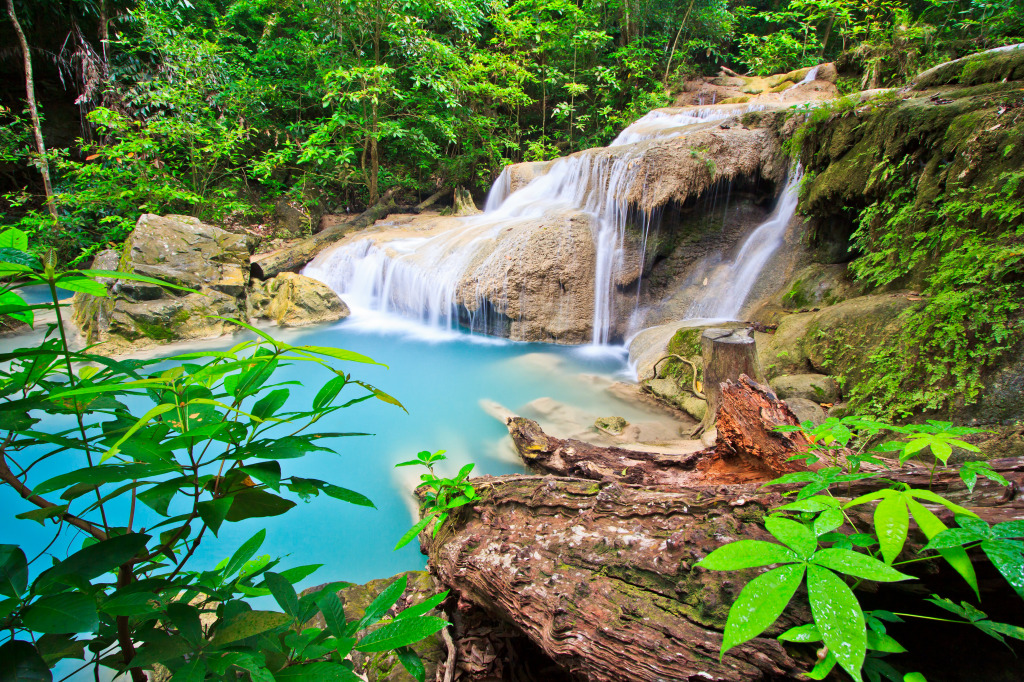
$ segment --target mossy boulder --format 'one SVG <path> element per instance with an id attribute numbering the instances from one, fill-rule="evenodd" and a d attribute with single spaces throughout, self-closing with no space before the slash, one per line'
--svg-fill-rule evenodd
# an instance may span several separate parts
<path id="1" fill-rule="evenodd" d="M 189 292 L 148 283 L 124 279 L 110 280 L 106 299 L 78 293 L 74 299 L 72 316 L 89 343 L 105 341 L 121 350 L 161 342 L 215 337 L 236 330 L 235 326 L 211 316 L 245 319 L 245 299 L 249 276 L 249 253 L 245 238 L 187 216 L 146 214 L 141 217 L 118 257 L 115 269 L 112 254 L 102 256 L 109 269 L 152 277 L 193 291 Z"/>
<path id="2" fill-rule="evenodd" d="M 789 287 L 782 296 L 780 302 L 783 308 L 790 311 L 808 308 L 817 308 L 833 305 L 856 295 L 860 287 L 850 279 L 847 266 L 843 264 L 830 265 L 821 263 L 813 263 L 801 269 L 795 274 Z"/>
<path id="3" fill-rule="evenodd" d="M 821 374 L 800 374 L 798 375 L 781 375 L 770 380 L 770 386 L 781 399 L 788 401 L 794 398 L 809 400 L 819 404 L 825 403 L 834 404 L 840 401 L 841 395 L 840 388 L 837 381 L 832 377 Z"/>
<path id="4" fill-rule="evenodd" d="M 280 326 L 295 327 L 334 321 L 347 317 L 350 312 L 347 306 L 330 287 L 319 281 L 303 275 L 292 273 L 283 273 L 264 282 L 254 281 L 248 299 L 250 316 L 270 319 Z"/>

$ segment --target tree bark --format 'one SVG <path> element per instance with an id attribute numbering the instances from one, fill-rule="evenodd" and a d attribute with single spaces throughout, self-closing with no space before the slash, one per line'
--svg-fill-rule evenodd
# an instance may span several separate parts
<path id="1" fill-rule="evenodd" d="M 25 76 L 26 100 L 30 113 L 37 152 L 39 157 L 38 162 L 39 168 L 43 181 L 47 207 L 54 221 L 58 221 L 58 216 L 52 186 L 46 148 L 42 131 L 35 94 L 31 56 L 26 37 L 18 20 L 14 6 L 13 0 L 7 0 L 7 10 L 22 50 Z"/>
<path id="2" fill-rule="evenodd" d="M 722 393 L 721 384 L 729 380 L 736 381 L 743 373 L 757 382 L 766 383 L 758 360 L 755 342 L 746 329 L 729 329 L 714 328 L 703 331 L 701 342 L 704 365 L 704 392 L 709 407 L 699 430 L 705 431 L 714 426 L 717 412 L 722 404 Z"/>
<path id="3" fill-rule="evenodd" d="M 251 258 L 251 274 L 258 279 L 266 280 L 284 272 L 296 272 L 303 267 L 322 250 L 343 237 L 347 233 L 367 227 L 391 213 L 415 211 L 415 207 L 399 206 L 394 203 L 393 198 L 399 188 L 395 187 L 388 190 L 377 203 L 352 220 L 320 232 L 296 244 L 274 252 L 259 255 Z"/>

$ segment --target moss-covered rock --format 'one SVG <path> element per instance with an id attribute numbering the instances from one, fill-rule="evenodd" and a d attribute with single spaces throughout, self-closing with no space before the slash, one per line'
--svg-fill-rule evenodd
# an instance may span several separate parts
<path id="1" fill-rule="evenodd" d="M 319 281 L 296 273 L 282 273 L 264 282 L 254 281 L 248 299 L 250 316 L 266 318 L 281 326 L 296 327 L 339 320 L 348 316 L 350 312 L 347 306 L 330 287 Z"/>
<path id="2" fill-rule="evenodd" d="M 837 381 L 832 377 L 821 374 L 800 374 L 798 375 L 783 375 L 774 377 L 770 382 L 770 386 L 781 399 L 788 401 L 794 398 L 799 398 L 812 401 L 819 404 L 826 403 L 834 404 L 840 401 L 841 395 L 840 388 Z"/>

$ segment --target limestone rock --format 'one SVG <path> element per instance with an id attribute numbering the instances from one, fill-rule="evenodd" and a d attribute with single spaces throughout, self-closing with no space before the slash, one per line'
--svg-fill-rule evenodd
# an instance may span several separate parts
<path id="1" fill-rule="evenodd" d="M 797 418 L 801 424 L 808 422 L 818 425 L 822 423 L 826 417 L 825 412 L 819 404 L 813 401 L 803 398 L 795 397 L 784 400 L 786 404 Z"/>
<path id="2" fill-rule="evenodd" d="M 344 319 L 350 312 L 347 306 L 332 289 L 320 281 L 298 274 L 286 272 L 264 282 L 254 281 L 249 298 L 250 316 L 268 318 L 283 327 L 296 327 Z"/>
<path id="3" fill-rule="evenodd" d="M 293 237 L 303 236 L 310 233 L 313 222 L 311 216 L 301 207 L 282 198 L 274 206 L 274 223 L 278 232 Z"/>
<path id="4" fill-rule="evenodd" d="M 780 375 L 770 381 L 770 385 L 779 397 L 787 401 L 793 398 L 799 398 L 812 401 L 816 403 L 829 403 L 834 404 L 840 401 L 841 397 L 840 388 L 837 381 L 830 376 L 819 374 L 800 374 L 796 375 Z"/>
<path id="5" fill-rule="evenodd" d="M 73 318 L 88 341 L 149 342 L 208 338 L 235 331 L 235 326 L 209 316 L 245 319 L 245 296 L 249 278 L 249 255 L 245 238 L 187 216 L 146 214 L 140 217 L 136 227 L 128 238 L 119 259 L 119 271 L 141 274 L 194 290 L 190 293 L 132 280 L 118 280 L 109 285 L 110 295 L 102 299 L 79 293 L 73 300 Z"/>
<path id="6" fill-rule="evenodd" d="M 594 423 L 595 427 L 610 434 L 617 435 L 622 433 L 625 428 L 630 424 L 624 417 L 613 416 L 611 417 L 604 417 L 596 419 Z"/>

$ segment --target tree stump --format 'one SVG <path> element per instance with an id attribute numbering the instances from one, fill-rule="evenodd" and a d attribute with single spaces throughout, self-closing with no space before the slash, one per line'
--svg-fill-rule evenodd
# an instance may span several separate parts
<path id="1" fill-rule="evenodd" d="M 698 433 L 711 429 L 715 424 L 717 413 L 722 404 L 722 383 L 729 380 L 737 381 L 743 373 L 758 383 L 766 384 L 757 356 L 755 341 L 746 329 L 734 329 L 713 328 L 703 331 L 701 342 L 704 367 L 704 393 L 708 403 L 708 407 L 705 417 L 700 426 Z"/>

